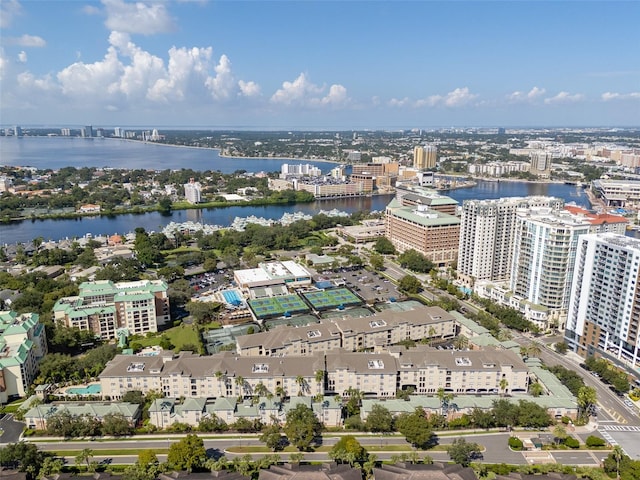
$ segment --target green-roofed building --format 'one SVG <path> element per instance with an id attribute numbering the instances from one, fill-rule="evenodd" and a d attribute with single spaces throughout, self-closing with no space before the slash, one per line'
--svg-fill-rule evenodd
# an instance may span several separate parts
<path id="1" fill-rule="evenodd" d="M 39 315 L 32 313 L 19 314 L 13 311 L 0 311 L 0 403 L 6 403 L 11 397 L 24 396 L 28 388 L 33 382 L 37 373 L 39 360 L 47 353 L 46 335 L 44 326 L 39 320 Z"/>
<path id="2" fill-rule="evenodd" d="M 460 225 L 460 218 L 444 211 L 449 211 L 451 200 L 447 197 L 436 195 L 432 197 L 426 197 L 421 201 L 416 200 L 415 204 L 407 205 L 401 200 L 394 199 L 386 206 L 386 236 L 400 253 L 413 249 L 425 256 L 438 266 L 448 266 L 457 260 Z"/>
<path id="3" fill-rule="evenodd" d="M 89 416 L 101 420 L 107 415 L 112 414 L 118 414 L 123 416 L 131 425 L 135 425 L 141 416 L 141 409 L 138 404 L 122 402 L 82 402 L 80 403 L 72 402 L 63 403 L 41 404 L 29 409 L 25 414 L 24 419 L 28 428 L 40 430 L 46 430 L 48 420 L 51 416 L 65 412 L 75 417 L 84 416 Z"/>
<path id="4" fill-rule="evenodd" d="M 111 339 L 116 337 L 118 329 L 127 329 L 130 334 L 141 334 L 158 331 L 158 327 L 170 321 L 169 302 L 166 282 L 159 280 L 146 280 L 116 283 L 107 280 L 81 283 L 78 296 L 61 298 L 54 306 L 54 319 L 66 326 L 92 331 L 101 339 Z"/>

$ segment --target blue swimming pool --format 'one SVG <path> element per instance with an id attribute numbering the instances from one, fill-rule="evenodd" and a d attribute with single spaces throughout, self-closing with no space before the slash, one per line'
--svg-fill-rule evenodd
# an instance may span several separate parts
<path id="1" fill-rule="evenodd" d="M 222 292 L 223 296 L 227 302 L 228 303 L 232 305 L 239 305 L 242 303 L 242 299 L 235 290 L 228 290 L 228 291 L 224 291 Z"/>
<path id="2" fill-rule="evenodd" d="M 91 384 L 85 387 L 72 387 L 67 389 L 66 392 L 67 394 L 76 395 L 95 395 L 101 393 L 101 384 Z"/>

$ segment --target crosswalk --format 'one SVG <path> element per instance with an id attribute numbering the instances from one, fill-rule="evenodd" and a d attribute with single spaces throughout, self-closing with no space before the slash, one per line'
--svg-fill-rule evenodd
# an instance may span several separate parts
<path id="1" fill-rule="evenodd" d="M 622 425 L 609 425 L 605 424 L 599 426 L 599 431 L 604 434 L 604 431 L 609 431 L 630 432 L 640 432 L 640 426 Z"/>

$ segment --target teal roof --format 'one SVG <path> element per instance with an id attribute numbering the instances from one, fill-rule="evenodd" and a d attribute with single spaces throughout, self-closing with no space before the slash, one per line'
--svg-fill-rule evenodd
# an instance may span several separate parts
<path id="1" fill-rule="evenodd" d="M 66 411 L 75 416 L 86 415 L 90 415 L 94 417 L 101 418 L 108 414 L 121 414 L 128 418 L 135 418 L 138 416 L 140 409 L 139 405 L 130 403 L 87 402 L 77 403 L 46 404 L 35 406 L 27 411 L 24 418 L 47 418 L 52 415 L 59 412 Z"/>
<path id="2" fill-rule="evenodd" d="M 2 311 L 0 314 L 0 335 L 6 336 L 18 334 L 25 334 L 30 330 L 37 326 L 39 319 L 39 315 L 35 313 L 30 313 L 20 314 L 20 315 L 13 311 Z"/>

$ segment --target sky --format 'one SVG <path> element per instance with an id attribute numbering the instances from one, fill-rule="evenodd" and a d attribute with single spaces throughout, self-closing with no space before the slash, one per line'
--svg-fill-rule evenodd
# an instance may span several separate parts
<path id="1" fill-rule="evenodd" d="M 600 1 L 578 0 L 552 1 L 449 1 L 175 0 L 164 1 L 2 0 L 0 4 L 0 123 L 4 125 L 191 127 L 265 129 L 374 129 L 482 126 L 526 127 L 583 126 L 640 126 L 640 1 Z"/>

